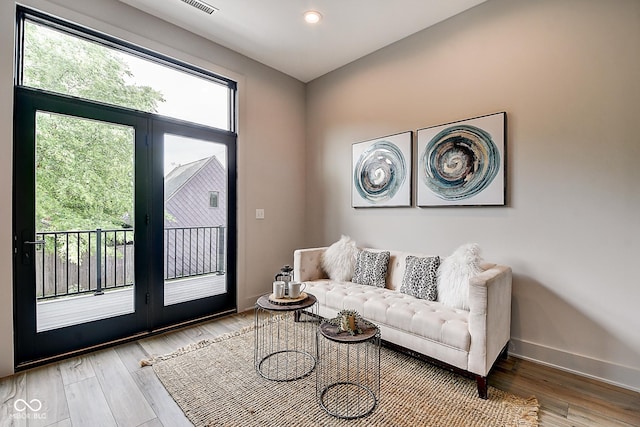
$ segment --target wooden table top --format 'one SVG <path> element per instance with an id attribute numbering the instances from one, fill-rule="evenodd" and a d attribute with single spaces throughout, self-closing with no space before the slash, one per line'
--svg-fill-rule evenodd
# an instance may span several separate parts
<path id="1" fill-rule="evenodd" d="M 358 343 L 366 341 L 375 336 L 379 331 L 378 327 L 368 322 L 363 322 L 359 319 L 357 325 L 363 332 L 360 334 L 352 335 L 347 332 L 339 332 L 338 327 L 326 321 L 320 325 L 320 331 L 323 336 L 333 341 L 344 343 Z"/>
<path id="2" fill-rule="evenodd" d="M 292 304 L 276 304 L 270 301 L 269 296 L 272 294 L 265 294 L 258 298 L 256 305 L 263 309 L 271 311 L 293 311 L 307 308 L 312 306 L 317 302 L 317 298 L 311 294 L 307 294 L 307 298 L 301 301 L 296 302 Z"/>

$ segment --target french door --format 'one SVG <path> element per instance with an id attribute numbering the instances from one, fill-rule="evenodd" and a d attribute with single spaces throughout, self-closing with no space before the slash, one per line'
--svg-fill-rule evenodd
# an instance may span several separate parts
<path id="1" fill-rule="evenodd" d="M 153 262 L 150 322 L 152 327 L 161 327 L 173 324 L 192 318 L 236 309 L 235 267 L 236 263 L 236 193 L 234 179 L 236 175 L 235 136 L 230 132 L 220 131 L 202 126 L 186 126 L 179 121 L 165 120 L 153 120 L 150 134 L 155 145 L 151 163 L 156 176 L 152 184 L 151 210 L 157 213 L 151 228 L 151 248 L 150 258 Z"/>
<path id="2" fill-rule="evenodd" d="M 236 226 L 235 219 L 235 137 L 233 133 L 151 114 L 16 86 L 14 113 L 14 278 L 15 360 L 18 367 L 134 336 L 148 334 L 165 327 L 194 319 L 236 310 L 235 269 Z"/>

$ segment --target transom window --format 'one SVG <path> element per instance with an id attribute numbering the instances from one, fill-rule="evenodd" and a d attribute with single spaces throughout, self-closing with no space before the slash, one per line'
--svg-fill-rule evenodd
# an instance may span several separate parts
<path id="1" fill-rule="evenodd" d="M 105 103 L 184 120 L 229 131 L 234 131 L 233 113 L 234 107 L 235 82 L 132 46 L 125 45 L 102 35 L 93 34 L 89 30 L 76 28 L 73 24 L 59 22 L 30 13 L 25 16 L 23 27 L 24 38 L 21 73 L 18 83 L 20 85 Z M 64 61 L 58 61 L 62 45 L 64 50 Z M 95 84 L 101 81 L 104 85 Z"/>

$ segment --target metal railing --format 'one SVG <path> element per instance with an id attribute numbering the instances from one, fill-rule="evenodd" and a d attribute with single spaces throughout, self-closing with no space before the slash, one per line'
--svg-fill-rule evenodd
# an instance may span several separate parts
<path id="1" fill-rule="evenodd" d="M 221 226 L 214 227 L 196 227 L 164 228 L 164 253 L 165 261 L 164 276 L 165 280 L 181 278 L 213 273 L 224 274 L 225 268 L 224 264 L 225 258 L 225 228 Z"/>
<path id="2" fill-rule="evenodd" d="M 134 284 L 134 233 L 132 229 L 94 230 L 47 232 L 36 233 L 36 240 L 44 241 L 44 245 L 38 245 L 35 258 L 36 266 L 36 298 L 42 300 L 72 295 L 89 294 L 101 295 L 106 289 L 123 288 Z M 169 280 L 213 273 L 224 274 L 225 250 L 225 227 L 216 227 L 164 228 L 164 279 Z"/>

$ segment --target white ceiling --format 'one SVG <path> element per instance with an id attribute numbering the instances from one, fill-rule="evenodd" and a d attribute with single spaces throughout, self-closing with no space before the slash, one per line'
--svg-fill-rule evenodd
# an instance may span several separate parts
<path id="1" fill-rule="evenodd" d="M 307 82 L 381 48 L 481 3 L 487 0 L 203 0 L 219 10 L 210 15 L 178 0 L 119 0 L 125 3 L 172 23 L 296 78 L 303 82 Z M 318 24 L 311 25 L 304 22 L 303 13 L 311 9 L 319 11 L 324 17 Z"/>

